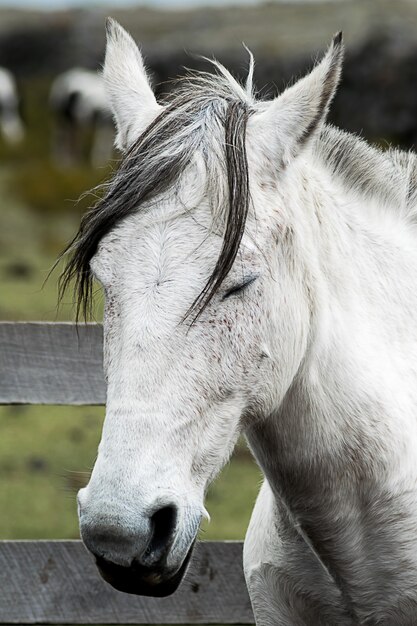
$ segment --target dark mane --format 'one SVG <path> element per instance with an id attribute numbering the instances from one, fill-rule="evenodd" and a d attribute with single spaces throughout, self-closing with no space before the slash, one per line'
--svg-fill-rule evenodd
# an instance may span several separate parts
<path id="1" fill-rule="evenodd" d="M 189 75 L 179 82 L 179 87 L 170 98 L 162 112 L 138 139 L 125 156 L 113 177 L 103 188 L 102 198 L 82 219 L 78 232 L 63 254 L 70 257 L 60 279 L 59 287 L 60 299 L 73 280 L 78 320 L 81 314 L 86 319 L 91 311 L 93 278 L 90 268 L 90 261 L 96 252 L 101 239 L 125 218 L 141 210 L 143 204 L 174 187 L 180 176 L 190 163 L 196 151 L 200 152 L 206 164 L 208 185 L 213 189 L 219 185 L 218 172 L 222 170 L 227 190 L 222 209 L 225 224 L 222 248 L 214 269 L 204 288 L 187 313 L 198 316 L 214 295 L 228 274 L 236 257 L 244 231 L 249 207 L 249 183 L 245 141 L 247 120 L 250 112 L 250 97 L 220 66 L 220 75 L 203 74 Z"/>

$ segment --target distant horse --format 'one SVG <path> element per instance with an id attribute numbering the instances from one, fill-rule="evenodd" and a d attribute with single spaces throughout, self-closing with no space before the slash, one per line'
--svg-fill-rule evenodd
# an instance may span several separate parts
<path id="1" fill-rule="evenodd" d="M 112 113 L 102 78 L 97 72 L 79 68 L 75 68 L 58 76 L 53 82 L 50 93 L 50 105 L 55 118 L 55 124 L 53 144 L 53 158 L 61 165 L 69 165 L 81 159 L 82 145 L 86 130 L 91 130 L 93 134 L 90 155 L 91 165 L 96 166 L 105 164 L 111 158 L 113 137 Z"/>
<path id="2" fill-rule="evenodd" d="M 24 129 L 20 114 L 20 100 L 15 80 L 11 72 L 4 68 L 0 67 L 0 132 L 6 143 L 13 145 L 17 144 L 24 138 Z"/>
<path id="3" fill-rule="evenodd" d="M 104 361 L 107 384 L 107 409 L 98 456 L 88 485 L 78 496 L 81 535 L 104 578 L 120 591 L 161 597 L 175 591 L 187 567 L 203 515 L 206 489 L 228 459 L 240 434 L 244 433 L 265 477 L 244 544 L 244 569 L 257 623 L 262 626 L 416 625 L 417 619 L 417 164 L 415 154 L 379 151 L 353 136 L 325 125 L 326 115 L 339 81 L 342 58 L 341 35 L 336 36 L 322 61 L 306 76 L 272 101 L 256 101 L 251 90 L 253 63 L 244 89 L 217 63 L 219 75 L 202 74 L 183 79 L 168 101 L 158 105 L 148 82 L 140 53 L 129 35 L 117 23 L 110 21 L 104 74 L 118 128 L 117 143 L 127 154 L 97 206 L 84 219 L 73 244 L 61 287 L 76 277 L 80 309 L 89 308 L 93 277 L 102 284 L 105 296 Z"/>

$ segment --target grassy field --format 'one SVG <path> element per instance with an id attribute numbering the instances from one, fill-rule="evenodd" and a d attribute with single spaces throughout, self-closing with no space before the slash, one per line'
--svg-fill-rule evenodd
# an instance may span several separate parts
<path id="1" fill-rule="evenodd" d="M 42 104 L 47 88 L 46 83 L 25 86 L 31 99 L 28 109 L 32 116 L 28 121 L 29 132 L 24 145 L 13 151 L 0 144 L 0 195 L 0 320 L 67 320 L 72 318 L 72 307 L 69 301 L 57 309 L 57 271 L 45 282 L 48 273 L 59 252 L 74 234 L 79 218 L 91 199 L 76 202 L 80 194 L 107 176 L 110 169 L 93 171 L 85 164 L 69 170 L 58 170 L 50 163 L 48 138 L 50 131 L 47 118 L 42 114 Z M 79 537 L 74 493 L 85 483 L 95 458 L 104 412 L 104 407 L 11 407 L 0 407 L 0 538 L 74 538 Z M 260 482 L 260 474 L 243 443 L 238 446 L 238 452 L 209 491 L 207 505 L 213 521 L 202 530 L 205 538 L 237 539 L 243 537 Z"/>

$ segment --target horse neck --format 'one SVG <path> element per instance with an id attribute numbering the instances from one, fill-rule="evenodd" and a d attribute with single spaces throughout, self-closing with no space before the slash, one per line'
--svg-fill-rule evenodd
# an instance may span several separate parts
<path id="1" fill-rule="evenodd" d="M 409 589 L 415 582 L 415 524 L 417 505 L 416 474 L 417 422 L 414 415 L 417 402 L 417 299 L 414 281 L 417 271 L 417 247 L 410 228 L 392 219 L 396 213 L 384 214 L 374 223 L 366 205 L 354 207 L 358 197 L 344 195 L 324 176 L 314 175 L 314 190 L 306 183 L 304 198 L 328 198 L 317 204 L 317 218 L 311 218 L 303 233 L 308 255 L 304 260 L 312 304 L 310 339 L 303 361 L 279 406 L 268 416 L 261 417 L 247 432 L 247 438 L 275 496 L 265 523 L 271 523 L 271 514 L 275 517 L 277 527 L 292 526 L 335 581 L 348 607 L 362 606 L 366 615 L 372 614 L 380 590 L 381 572 L 389 572 L 388 554 L 396 563 L 406 552 L 409 558 L 405 576 L 395 573 L 397 589 Z M 346 218 L 346 206 L 351 204 L 352 221 Z M 300 218 L 301 205 L 298 201 L 295 210 Z M 392 223 L 390 236 L 385 232 Z M 313 206 L 307 202 L 303 210 Z"/>
<path id="2" fill-rule="evenodd" d="M 410 274 L 411 262 L 417 271 L 417 254 L 409 252 L 415 245 L 415 236 L 401 225 L 394 213 L 380 210 L 354 192 L 347 192 L 337 180 L 333 181 L 323 166 L 313 164 L 307 159 L 300 160 L 289 176 L 287 205 L 290 209 L 296 249 L 292 255 L 302 267 L 297 274 L 305 276 L 305 284 L 300 287 L 311 301 L 310 340 L 302 363 L 281 403 L 269 417 L 261 420 L 247 433 L 250 444 L 271 485 L 282 496 L 305 504 L 305 499 L 320 498 L 322 484 L 328 485 L 329 492 L 340 493 L 340 485 L 346 481 L 349 489 L 357 481 L 374 481 L 385 473 L 387 457 L 391 454 L 389 440 L 396 428 L 397 409 L 391 399 L 402 383 L 388 363 L 393 334 L 407 327 L 407 318 L 416 316 L 417 297 L 398 281 L 398 276 Z M 417 332 L 409 335 L 411 351 L 417 348 Z"/>

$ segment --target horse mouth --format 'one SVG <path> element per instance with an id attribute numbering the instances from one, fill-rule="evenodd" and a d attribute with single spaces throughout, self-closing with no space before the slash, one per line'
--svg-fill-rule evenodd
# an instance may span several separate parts
<path id="1" fill-rule="evenodd" d="M 192 554 L 194 543 L 190 548 L 180 568 L 173 575 L 168 575 L 162 566 L 158 568 L 150 568 L 142 565 L 136 561 L 129 567 L 125 567 L 111 563 L 100 557 L 96 557 L 96 564 L 103 579 L 117 590 L 126 593 L 137 595 L 155 597 L 165 597 L 174 593 L 180 584 L 186 572 Z"/>

